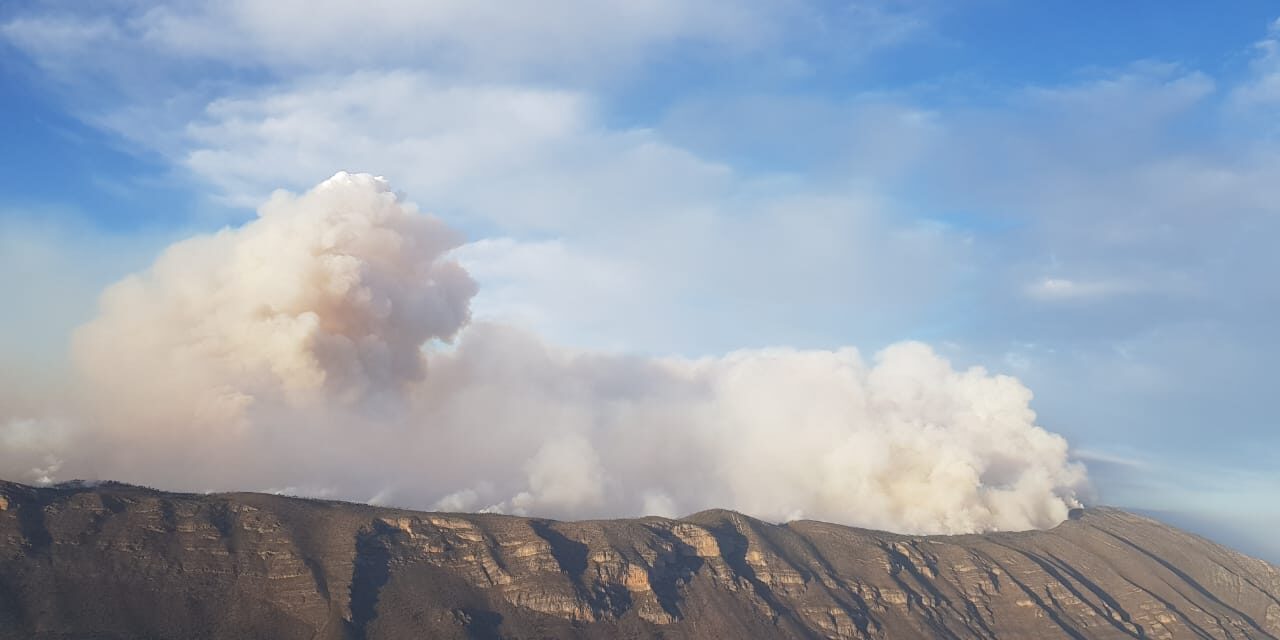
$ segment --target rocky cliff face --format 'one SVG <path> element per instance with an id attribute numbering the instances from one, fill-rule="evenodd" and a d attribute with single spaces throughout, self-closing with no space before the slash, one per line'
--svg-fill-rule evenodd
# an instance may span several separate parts
<path id="1" fill-rule="evenodd" d="M 905 536 L 808 521 L 774 525 L 728 511 L 708 511 L 679 520 L 656 518 L 568 523 L 506 516 L 427 513 L 254 494 L 183 495 L 114 484 L 39 488 L 0 482 L 0 638 L 616 638 L 1280 638 L 1280 570 L 1151 520 L 1110 509 L 1087 509 L 1051 531 L 961 536 Z"/>

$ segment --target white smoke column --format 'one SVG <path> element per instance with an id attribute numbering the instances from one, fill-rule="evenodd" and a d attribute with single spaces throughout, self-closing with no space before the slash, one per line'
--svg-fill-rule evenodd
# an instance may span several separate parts
<path id="1" fill-rule="evenodd" d="M 700 360 L 640 358 L 557 348 L 515 328 L 479 323 L 464 329 L 475 285 L 446 254 L 459 240 L 443 224 L 403 202 L 378 177 L 339 174 L 302 196 L 279 193 L 244 226 L 172 246 L 148 272 L 126 279 L 104 293 L 100 315 L 80 331 L 75 348 L 86 386 L 80 428 L 59 432 L 58 476 L 119 479 L 188 490 L 267 489 L 451 510 L 491 510 L 563 517 L 678 515 L 709 507 L 728 507 L 773 520 L 807 517 L 908 532 L 963 532 L 1052 526 L 1063 519 L 1085 485 L 1084 469 L 1069 460 L 1066 441 L 1036 426 L 1030 392 L 1015 379 L 975 369 L 959 372 L 921 343 L 896 344 L 866 363 L 856 351 L 754 350 Z M 0 475 L 48 467 L 47 463 L 0 458 Z M 457 346 L 436 346 L 457 336 Z"/>
<path id="2" fill-rule="evenodd" d="M 103 472 L 144 477 L 155 467 L 184 473 L 181 484 L 229 480 L 242 471 L 252 478 L 287 454 L 313 450 L 308 441 L 331 437 L 312 410 L 324 414 L 370 415 L 393 410 L 403 394 L 426 373 L 420 346 L 432 339 L 450 339 L 467 321 L 475 284 L 458 264 L 440 258 L 461 240 L 441 222 L 401 202 L 383 178 L 340 173 L 301 196 L 278 191 L 246 225 L 171 245 L 148 272 L 127 278 L 104 292 L 99 316 L 77 332 L 75 352 L 86 383 L 95 435 L 109 440 L 95 454 Z"/>
<path id="3" fill-rule="evenodd" d="M 434 360 L 438 384 L 427 384 L 421 412 L 439 427 L 433 434 L 451 450 L 465 449 L 473 434 L 483 432 L 484 449 L 464 463 L 485 468 L 480 485 L 452 488 L 443 507 L 472 509 L 496 504 L 499 510 L 554 515 L 679 515 L 706 508 L 726 507 L 774 520 L 810 518 L 906 532 L 965 532 L 1049 527 L 1064 519 L 1086 485 L 1083 466 L 1070 462 L 1066 440 L 1035 425 L 1030 391 L 1012 377 L 989 374 L 979 368 L 959 372 L 921 343 L 900 343 L 882 351 L 869 366 L 854 349 L 815 351 L 776 349 L 742 351 L 715 358 L 653 360 L 559 350 L 511 328 L 479 324 L 466 332 L 457 350 Z"/>

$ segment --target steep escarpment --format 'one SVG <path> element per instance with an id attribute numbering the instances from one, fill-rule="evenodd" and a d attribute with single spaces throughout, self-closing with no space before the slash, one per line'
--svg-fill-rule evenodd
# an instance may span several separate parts
<path id="1" fill-rule="evenodd" d="M 657 518 L 566 523 L 488 514 L 425 513 L 257 494 L 174 495 L 126 485 L 32 487 L 0 482 L 0 638 L 392 638 L 699 637 L 865 638 L 1280 638 L 1280 573 L 1274 567 L 1151 520 L 1112 509 L 1087 509 L 1052 530 L 960 536 L 905 536 L 808 521 L 772 525 L 729 511 L 708 511 L 677 520 Z"/>

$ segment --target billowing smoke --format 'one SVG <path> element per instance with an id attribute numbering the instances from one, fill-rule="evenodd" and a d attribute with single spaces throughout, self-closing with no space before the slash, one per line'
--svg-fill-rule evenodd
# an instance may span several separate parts
<path id="1" fill-rule="evenodd" d="M 1062 438 L 1035 425 L 1030 392 L 1015 379 L 974 369 L 959 371 L 919 342 L 893 345 L 866 361 L 857 351 L 750 350 L 707 359 L 645 358 L 562 349 L 512 327 L 469 321 L 469 304 L 477 285 L 448 255 L 460 239 L 441 222 L 404 203 L 381 178 L 340 173 L 302 196 L 278 192 L 247 225 L 173 244 L 147 272 L 124 279 L 103 294 L 99 316 L 77 332 L 73 349 L 83 384 L 72 419 L 0 423 L 0 474 L 17 480 L 109 478 L 185 490 L 266 490 L 449 510 L 486 510 L 564 517 L 679 514 L 722 506 L 770 519 L 812 518 L 908 532 L 962 532 L 1051 526 L 1065 518 L 1086 480 Z"/>

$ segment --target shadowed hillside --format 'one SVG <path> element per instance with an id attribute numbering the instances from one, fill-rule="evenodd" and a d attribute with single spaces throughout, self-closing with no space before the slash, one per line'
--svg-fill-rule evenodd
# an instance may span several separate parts
<path id="1" fill-rule="evenodd" d="M 956 536 L 906 536 L 809 521 L 772 525 L 730 511 L 707 511 L 678 520 L 654 518 L 569 523 L 507 516 L 429 513 L 256 494 L 175 495 L 121 484 L 40 488 L 0 482 L 0 638 L 541 638 L 576 637 L 603 638 L 1267 638 L 1280 637 L 1280 570 L 1155 521 L 1112 509 L 1089 509 L 1049 531 Z"/>

